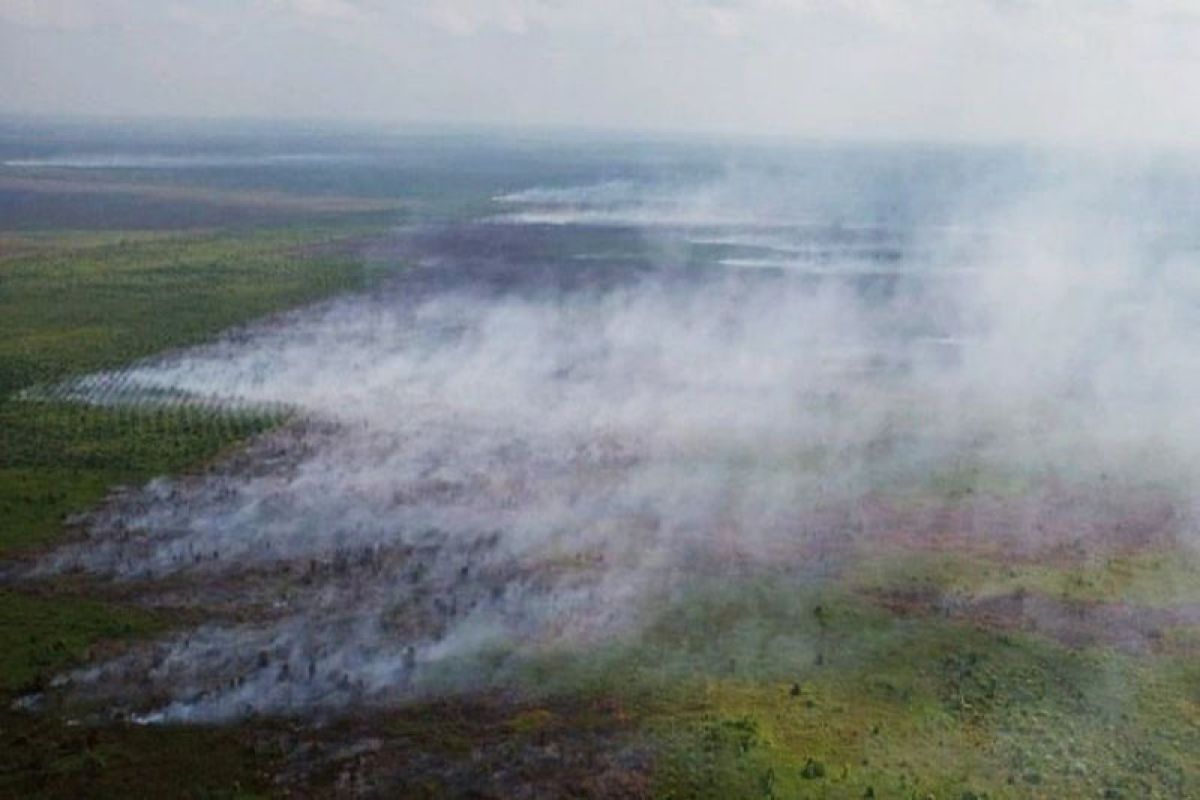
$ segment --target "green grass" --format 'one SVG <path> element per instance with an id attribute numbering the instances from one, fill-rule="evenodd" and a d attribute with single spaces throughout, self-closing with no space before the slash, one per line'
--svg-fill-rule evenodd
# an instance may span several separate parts
<path id="1" fill-rule="evenodd" d="M 51 717 L 32 717 L 0 712 L 0 797 L 60 799 L 185 798 L 199 800 L 246 800 L 271 796 L 269 767 L 275 755 L 240 731 L 197 727 L 149 727 L 125 724 L 104 726 L 72 725 Z"/>
<path id="2" fill-rule="evenodd" d="M 201 342 L 226 328 L 330 294 L 363 286 L 367 277 L 362 266 L 350 257 L 308 255 L 305 247 L 331 240 L 339 231 L 295 229 L 228 234 L 204 233 L 187 235 L 88 233 L 7 237 L 0 246 L 0 556 L 10 558 L 52 544 L 62 535 L 64 519 L 96 505 L 112 487 L 197 468 L 247 438 L 280 422 L 280 414 L 244 412 L 221 413 L 187 408 L 102 408 L 70 403 L 21 401 L 13 395 L 21 389 L 127 363 L 169 349 Z M 73 727 L 54 717 L 0 711 L 0 797 L 260 797 L 268 787 L 259 756 L 232 732 L 192 728 L 146 729 L 135 726 Z M 172 620 L 150 611 L 91 600 L 64 585 L 15 584 L 0 592 L 0 704 L 6 707 L 14 695 L 42 689 L 52 677 L 82 662 L 105 643 L 163 632 Z M 340 233 L 361 235 L 366 229 L 346 227 Z"/>
<path id="3" fill-rule="evenodd" d="M 0 454 L 0 554 L 52 543 L 61 532 L 64 518 L 95 505 L 114 484 L 138 484 L 158 475 L 173 474 L 206 462 L 230 446 L 277 423 L 279 415 L 243 412 L 215 413 L 190 409 L 98 408 L 74 404 L 9 401 L 0 403 L 0 438 L 6 446 Z"/>
<path id="4" fill-rule="evenodd" d="M 18 401 L 12 393 L 29 385 L 122 365 L 143 356 L 205 340 L 226 327 L 338 291 L 360 287 L 365 279 L 362 266 L 351 258 L 305 256 L 301 248 L 331 240 L 330 230 L 283 230 L 232 234 L 71 234 L 24 237 L 17 255 L 0 260 L 0 556 L 51 544 L 62 534 L 64 518 L 96 505 L 115 484 L 135 484 L 200 466 L 233 445 L 278 423 L 278 414 L 239 412 L 222 413 L 186 408 L 102 408 L 70 403 Z M 80 657 L 88 644 L 117 632 L 144 631 L 135 612 L 83 603 L 76 598 L 43 593 L 25 596 L 12 591 L 0 596 L 0 613 L 8 622 L 5 652 L 0 661 L 0 686 L 9 691 Z"/>
<path id="5" fill-rule="evenodd" d="M 44 687 L 50 678 L 66 667 L 81 661 L 87 656 L 89 647 L 100 639 L 116 639 L 145 634 L 163 629 L 164 622 L 150 612 L 116 606 L 80 597 L 57 596 L 50 601 L 43 597 L 10 591 L 0 591 L 0 693 L 37 691 Z"/>
<path id="6" fill-rule="evenodd" d="M 301 229 L 229 234 L 152 235 L 78 234 L 26 237 L 20 254 L 0 261 L 0 505 L 0 552 L 49 543 L 57 535 L 64 517 L 96 504 L 112 484 L 139 482 L 203 463 L 229 446 L 271 425 L 276 420 L 266 415 L 201 413 L 193 410 L 105 409 L 59 403 L 20 402 L 12 397 L 16 390 L 98 370 L 119 367 L 139 358 L 204 340 L 227 327 L 330 294 L 364 285 L 364 268 L 352 258 L 304 255 L 303 248 L 333 239 L 331 231 Z"/>
<path id="7" fill-rule="evenodd" d="M 116 237 L 110 234 L 67 237 L 60 247 L 43 247 L 0 260 L 0 397 L 32 384 L 57 380 L 71 375 L 122 366 L 135 359 L 201 341 L 230 326 L 339 291 L 361 286 L 365 278 L 363 266 L 351 258 L 303 256 L 299 248 L 331 239 L 332 233 L 299 229 L 248 233 Z"/>
<path id="8" fill-rule="evenodd" d="M 666 755 L 657 776 L 662 797 L 996 797 L 1157 796 L 1191 796 L 1199 786 L 1194 761 L 1195 733 L 1182 732 L 1176 744 L 1167 748 L 1157 741 L 1161 728 L 1156 715 L 1141 714 L 1136 696 L 1124 685 L 1111 698 L 1103 691 L 1114 674 L 1137 685 L 1137 673 L 1126 663 L 1068 653 L 1035 641 L 994 639 L 967 631 L 916 629 L 847 673 L 831 671 L 790 684 L 755 680 L 719 679 L 697 687 L 694 706 L 668 706 L 647 717 L 647 726 L 658 734 Z M 1181 687 L 1174 685 L 1157 690 L 1157 698 Z"/>
<path id="9" fill-rule="evenodd" d="M 654 787 L 659 797 L 764 798 L 1191 797 L 1200 791 L 1200 669 L 1186 656 L 1133 656 L 1103 647 L 1073 649 L 1031 633 L 993 629 L 929 613 L 902 618 L 880 607 L 841 578 L 819 585 L 782 576 L 705 581 L 659 610 L 646 628 L 622 645 L 605 644 L 591 652 L 544 654 L 517 672 L 517 683 L 533 695 L 585 704 L 616 697 L 658 749 Z"/>
<path id="10" fill-rule="evenodd" d="M 957 594 L 979 599 L 1022 592 L 1037 593 L 1069 603 L 1129 603 L 1148 608 L 1169 608 L 1183 604 L 1200 603 L 1200 556 L 1190 549 L 1153 550 L 1123 554 L 1103 555 L 1072 565 L 1055 564 L 1042 561 L 1016 561 L 950 551 L 901 551 L 895 548 L 878 548 L 860 555 L 847 579 L 858 591 L 871 592 L 923 588 L 945 594 Z"/>

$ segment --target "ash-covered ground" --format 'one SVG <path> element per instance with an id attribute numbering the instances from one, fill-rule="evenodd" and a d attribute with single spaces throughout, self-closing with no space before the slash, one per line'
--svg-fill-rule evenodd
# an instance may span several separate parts
<path id="1" fill-rule="evenodd" d="M 965 224 L 918 224 L 909 218 L 821 219 L 766 200 L 746 206 L 746 191 L 619 183 L 508 192 L 481 218 L 406 227 L 363 253 L 369 265 L 405 265 L 370 293 L 335 299 L 78 386 L 118 384 L 132 397 L 183 393 L 203 402 L 287 404 L 294 420 L 198 475 L 162 479 L 118 494 L 76 523 L 82 536 L 34 565 L 33 575 L 83 572 L 151 605 L 203 610 L 212 620 L 62 678 L 57 689 L 145 721 L 223 721 L 261 714 L 322 716 L 483 689 L 528 696 L 561 688 L 531 681 L 525 667 L 546 655 L 602 653 L 638 637 L 698 581 L 766 575 L 815 586 L 874 545 L 965 548 L 1012 559 L 1084 562 L 1147 544 L 1191 544 L 1200 437 L 1191 423 L 1200 344 L 1194 316 L 1194 250 L 1162 246 L 1159 232 L 1105 228 L 1070 204 L 1024 201 Z M 889 598 L 899 608 L 928 598 Z"/>

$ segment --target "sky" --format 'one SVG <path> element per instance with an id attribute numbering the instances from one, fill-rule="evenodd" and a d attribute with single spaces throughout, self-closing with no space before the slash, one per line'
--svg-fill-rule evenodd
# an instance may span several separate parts
<path id="1" fill-rule="evenodd" d="M 0 0 L 0 113 L 229 118 L 285 118 L 527 126 L 898 140 L 1188 143 L 1200 129 L 1200 0 L 393 0 Z"/>

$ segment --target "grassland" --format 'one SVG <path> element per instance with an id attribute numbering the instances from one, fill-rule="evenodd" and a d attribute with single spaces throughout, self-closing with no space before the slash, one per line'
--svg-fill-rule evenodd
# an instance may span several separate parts
<path id="1" fill-rule="evenodd" d="M 554 721 L 561 730 L 563 697 L 573 697 L 575 711 L 609 707 L 608 724 L 623 726 L 629 738 L 648 743 L 657 756 L 647 794 L 667 798 L 854 798 L 1193 797 L 1200 789 L 1200 670 L 1194 664 L 1194 645 L 1164 643 L 1152 653 L 1132 652 L 1106 641 L 1072 647 L 1028 627 L 1000 625 L 932 609 L 898 613 L 845 579 L 799 585 L 783 571 L 753 579 L 701 581 L 625 644 L 585 654 L 549 654 L 521 675 L 528 693 L 545 695 L 545 706 L 525 709 L 520 719 Z M 886 584 L 893 589 L 939 581 L 940 559 L 908 559 L 892 572 Z M 1016 568 L 1009 580 L 1033 593 L 1046 580 L 1044 567 Z M 1149 580 L 1156 567 L 1133 567 Z"/>
<path id="2" fill-rule="evenodd" d="M 230 326 L 337 291 L 357 286 L 362 278 L 361 266 L 347 259 L 299 257 L 302 247 L 328 239 L 332 233 L 309 229 L 231 234 L 122 235 L 90 234 L 61 237 L 9 237 L 17 254 L 0 262 L 0 391 L 5 396 L 23 387 L 87 371 L 115 367 L 162 350 L 192 344 Z"/>
<path id="3" fill-rule="evenodd" d="M 0 551 L 49 542 L 65 515 L 83 510 L 102 498 L 107 487 L 171 473 L 200 463 L 273 422 L 262 415 L 202 414 L 189 410 L 84 407 L 69 404 L 18 402 L 14 396 L 18 390 L 86 372 L 116 367 L 166 349 L 194 344 L 234 324 L 362 284 L 363 267 L 349 258 L 302 256 L 301 248 L 330 239 L 327 231 L 276 231 L 238 234 L 138 235 L 75 235 L 16 239 L 18 255 L 0 260 L 0 437 L 5 443 L 0 459 Z"/>
<path id="4" fill-rule="evenodd" d="M 95 505 L 113 487 L 200 467 L 223 451 L 280 421 L 276 414 L 143 407 L 101 408 L 61 402 L 23 401 L 14 396 L 21 389 L 119 365 L 172 348 L 195 344 L 230 326 L 334 293 L 362 286 L 366 276 L 360 263 L 351 257 L 318 255 L 316 245 L 364 233 L 370 226 L 347 225 L 240 232 L 6 234 L 0 240 L 0 556 L 11 562 L 61 538 L 65 518 Z M 240 742 L 228 732 L 185 729 L 151 733 L 134 728 L 98 733 L 67 727 L 63 721 L 7 710 L 0 713 L 0 796 L 172 796 L 179 789 L 197 796 L 233 796 L 262 781 Z M 0 592 L 0 702 L 6 709 L 15 695 L 40 688 L 61 669 L 88 659 L 96 647 L 118 647 L 122 640 L 163 631 L 175 622 L 161 613 L 93 599 L 80 589 L 52 582 L 16 586 Z"/>
<path id="5" fill-rule="evenodd" d="M 657 776 L 657 794 L 666 797 L 953 797 L 1190 797 L 1199 787 L 1196 673 L 1187 655 L 1160 653 L 1150 660 L 1106 647 L 1069 648 L 1031 631 L 1003 630 L 938 614 L 897 616 L 851 593 L 806 598 L 759 587 L 731 593 L 717 603 L 757 601 L 754 618 L 768 621 L 749 648 L 708 654 L 734 666 L 710 670 L 710 681 L 679 685 L 674 703 L 648 705 L 646 724 L 661 735 L 667 756 Z M 804 643 L 820 642 L 818 653 L 803 653 Z"/>

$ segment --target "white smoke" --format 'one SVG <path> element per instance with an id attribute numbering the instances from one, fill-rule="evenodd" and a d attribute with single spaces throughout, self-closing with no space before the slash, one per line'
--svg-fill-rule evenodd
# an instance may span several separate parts
<path id="1" fill-rule="evenodd" d="M 761 567 L 807 569 L 847 542 L 933 529 L 942 507 L 907 509 L 887 504 L 888 493 L 927 485 L 932 476 L 962 468 L 1026 477 L 1031 488 L 1025 502 L 1004 508 L 982 493 L 960 509 L 964 535 L 1031 551 L 1089 537 L 1099 546 L 1123 523 L 1145 536 L 1190 537 L 1192 520 L 1185 498 L 1200 474 L 1200 429 L 1192 423 L 1200 363 L 1195 250 L 1157 257 L 1152 232 L 1078 213 L 1079 203 L 1020 202 L 1001 215 L 913 232 L 802 223 L 768 233 L 729 229 L 755 213 L 717 209 L 707 192 L 693 218 L 727 227 L 685 234 L 686 247 L 786 247 L 785 260 L 748 274 L 728 253 L 699 270 L 675 264 L 651 274 L 576 291 L 498 291 L 464 280 L 431 292 L 403 276 L 389 289 L 330 302 L 213 344 L 136 367 L 121 376 L 128 386 L 297 407 L 302 420 L 254 445 L 248 455 L 201 476 L 159 482 L 113 500 L 89 518 L 89 540 L 49 556 L 41 571 L 77 569 L 149 583 L 165 602 L 259 610 L 255 623 L 206 627 L 75 676 L 76 683 L 103 692 L 111 675 L 143 670 L 161 703 L 150 719 L 221 719 L 248 713 L 333 711 L 358 702 L 394 702 L 448 688 L 503 683 L 508 663 L 548 647 L 579 647 L 636 630 L 650 608 L 698 573 Z M 686 195 L 640 204 L 636 186 L 622 182 L 576 190 L 534 190 L 504 198 L 505 203 L 537 203 L 580 220 L 635 220 L 666 238 L 690 211 Z M 1168 498 L 1142 516 L 1113 507 L 1150 485 Z M 1048 480 L 1063 488 L 1058 499 L 1036 489 Z M 449 255 L 422 274 L 457 268 Z"/>

